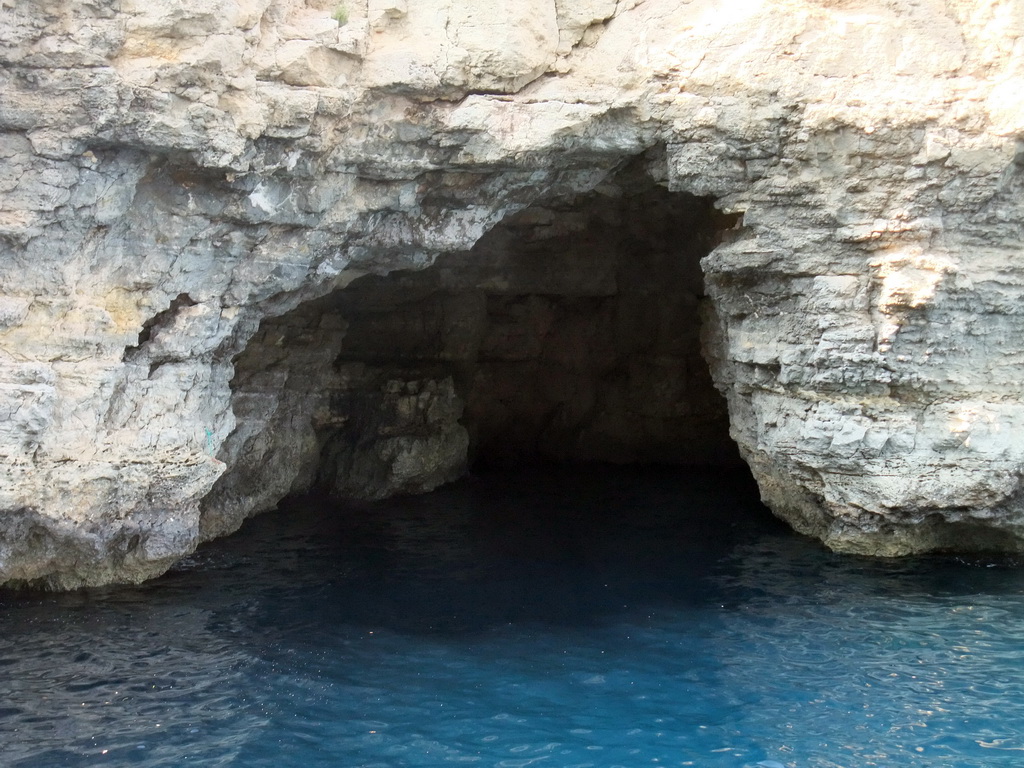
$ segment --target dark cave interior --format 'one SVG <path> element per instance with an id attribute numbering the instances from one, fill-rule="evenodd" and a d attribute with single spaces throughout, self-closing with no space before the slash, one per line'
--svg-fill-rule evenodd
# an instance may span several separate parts
<path id="1" fill-rule="evenodd" d="M 741 462 L 729 434 L 725 400 L 715 389 L 701 350 L 702 276 L 699 262 L 736 221 L 716 210 L 713 200 L 668 191 L 635 162 L 587 193 L 533 205 L 505 218 L 466 252 L 443 255 L 427 269 L 363 276 L 332 293 L 265 321 L 237 361 L 233 384 L 240 466 L 272 476 L 274 464 L 299 464 L 287 474 L 293 493 L 315 489 L 350 498 L 373 498 L 429 490 L 462 475 L 469 466 L 517 465 L 537 462 L 738 466 Z"/>

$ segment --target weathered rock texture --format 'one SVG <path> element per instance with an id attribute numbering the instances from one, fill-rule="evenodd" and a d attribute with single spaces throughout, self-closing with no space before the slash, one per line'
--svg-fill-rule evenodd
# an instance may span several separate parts
<path id="1" fill-rule="evenodd" d="M 1018 0 L 893 3 L 770 0 L 723 5 L 713 0 L 349 1 L 347 24 L 338 27 L 333 0 L 41 0 L 0 4 L 0 579 L 62 587 L 146 578 L 289 491 L 318 481 L 365 495 L 431 486 L 456 474 L 469 452 L 491 445 L 566 458 L 645 458 L 661 450 L 673 461 L 702 441 L 720 451 L 719 439 L 688 415 L 718 416 L 693 361 L 694 319 L 675 337 L 656 322 L 647 348 L 611 335 L 645 291 L 669 323 L 706 290 L 704 353 L 728 404 L 731 432 L 773 511 L 839 550 L 890 555 L 941 548 L 1024 548 L 1022 359 L 1024 355 L 1024 8 Z M 691 233 L 684 242 L 625 248 L 631 218 L 662 227 L 665 215 L 621 207 L 597 237 L 611 245 L 566 283 L 531 270 L 545 216 L 564 230 L 552 245 L 565 260 L 581 260 L 603 187 L 678 208 Z M 673 271 L 626 279 L 631 267 L 697 256 L 723 240 L 703 261 L 704 282 L 674 283 Z M 403 334 L 413 314 L 444 329 Z M 515 388 L 500 408 L 482 392 Z M 393 317 L 373 317 L 380 297 L 392 303 Z M 375 335 L 409 343 L 394 356 Z M 638 164 L 650 183 L 621 182 Z M 587 349 L 553 375 L 574 344 Z M 374 277 L 431 266 L 422 276 Z"/>

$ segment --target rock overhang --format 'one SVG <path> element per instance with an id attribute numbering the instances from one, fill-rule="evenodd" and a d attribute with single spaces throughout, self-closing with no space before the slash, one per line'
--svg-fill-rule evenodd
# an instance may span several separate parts
<path id="1" fill-rule="evenodd" d="M 344 27 L 331 18 L 334 3 L 256 0 L 242 4 L 62 2 L 21 5 L 7 18 L 0 103 L 2 285 L 3 471 L 0 504 L 10 519 L 36 522 L 7 527 L 0 577 L 69 586 L 153 576 L 199 541 L 200 503 L 225 468 L 217 454 L 237 426 L 230 404 L 233 361 L 265 317 L 284 314 L 365 274 L 428 266 L 444 254 L 467 250 L 498 222 L 538 201 L 591 191 L 626 159 L 663 144 L 666 160 L 651 172 L 670 190 L 717 198 L 721 210 L 742 215 L 742 226 L 702 262 L 713 308 L 705 324 L 705 353 L 730 409 L 732 432 L 773 510 L 838 549 L 891 555 L 952 546 L 1020 546 L 1019 297 L 1024 116 L 1014 3 L 923 4 L 898 11 L 870 1 L 842 8 L 807 2 L 748 2 L 726 17 L 710 2 L 540 2 L 501 12 L 529 15 L 512 50 L 488 25 L 516 26 L 516 20 L 455 5 L 351 3 Z M 127 355 L 147 326 L 183 294 L 196 304 L 169 316 L 146 350 Z M 424 36 L 424 45 L 402 47 L 411 35 Z"/>

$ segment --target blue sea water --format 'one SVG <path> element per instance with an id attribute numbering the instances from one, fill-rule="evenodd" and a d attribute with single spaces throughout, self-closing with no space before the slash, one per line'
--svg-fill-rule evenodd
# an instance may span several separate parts
<path id="1" fill-rule="evenodd" d="M 281 766 L 364 768 L 465 765 L 510 768 L 693 766 L 744 768 L 984 767 L 1024 765 L 1024 565 L 1007 558 L 924 558 L 889 562 L 837 556 L 787 530 L 760 507 L 750 482 L 739 475 L 601 468 L 477 476 L 427 496 L 361 505 L 305 498 L 251 522 L 237 535 L 206 547 L 165 577 L 143 586 L 89 590 L 63 595 L 0 593 L 0 764 L 14 768 L 74 766 Z"/>

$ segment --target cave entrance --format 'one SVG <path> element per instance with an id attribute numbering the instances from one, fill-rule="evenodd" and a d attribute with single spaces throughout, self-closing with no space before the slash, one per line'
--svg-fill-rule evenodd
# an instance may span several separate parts
<path id="1" fill-rule="evenodd" d="M 586 194 L 539 203 L 504 219 L 467 252 L 445 255 L 427 269 L 361 277 L 345 287 L 278 317 L 266 319 L 236 363 L 233 406 L 240 425 L 225 447 L 234 461 L 211 499 L 213 505 L 266 509 L 286 494 L 316 489 L 344 497 L 369 498 L 428 490 L 462 475 L 469 466 L 546 461 L 735 466 L 741 462 L 729 435 L 725 401 L 715 389 L 701 352 L 700 319 L 704 290 L 699 261 L 736 220 L 717 211 L 711 199 L 671 192 L 655 182 L 638 161 Z"/>

